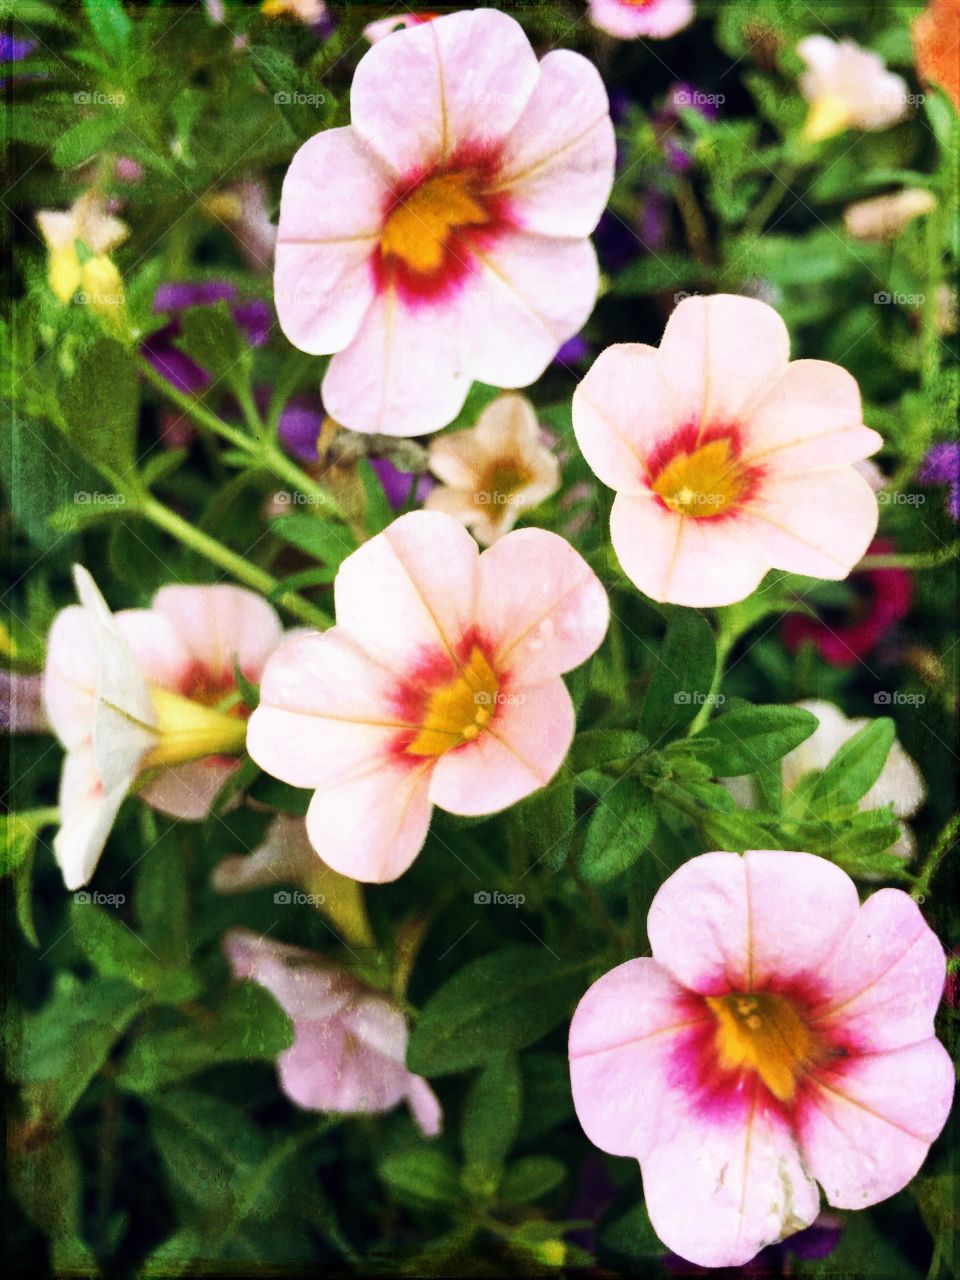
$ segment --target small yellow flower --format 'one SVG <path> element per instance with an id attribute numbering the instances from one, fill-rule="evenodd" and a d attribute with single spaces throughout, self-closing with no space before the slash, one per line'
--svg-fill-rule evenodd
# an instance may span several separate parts
<path id="1" fill-rule="evenodd" d="M 70 302 L 79 291 L 83 301 L 102 314 L 115 315 L 116 309 L 123 306 L 123 286 L 119 271 L 108 255 L 129 236 L 129 228 L 120 220 L 107 212 L 102 200 L 96 193 L 89 191 L 78 198 L 68 211 L 41 211 L 37 213 L 37 222 L 48 249 L 48 283 L 60 302 Z"/>
<path id="2" fill-rule="evenodd" d="M 498 397 L 481 414 L 474 428 L 446 434 L 432 441 L 429 447 L 429 468 L 442 483 L 427 498 L 425 507 L 452 515 L 470 529 L 481 545 L 490 545 L 513 527 L 520 513 L 541 503 L 559 487 L 559 462 L 542 440 L 533 406 L 525 396 L 511 393 Z"/>

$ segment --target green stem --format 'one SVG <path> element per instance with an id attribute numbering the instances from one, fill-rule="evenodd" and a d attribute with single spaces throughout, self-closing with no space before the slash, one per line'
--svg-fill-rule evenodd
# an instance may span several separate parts
<path id="1" fill-rule="evenodd" d="M 694 735 L 709 721 L 723 678 L 726 660 L 733 646 L 745 628 L 731 625 L 721 621 L 716 638 L 716 664 L 708 696 L 699 709 L 689 729 L 689 735 Z"/>
<path id="2" fill-rule="evenodd" d="M 153 498 L 148 496 L 141 500 L 139 510 L 144 517 L 255 591 L 275 599 L 277 604 L 293 616 L 313 627 L 324 629 L 330 626 L 332 621 L 326 613 L 289 591 L 279 592 L 279 582 L 263 570 L 249 562 Z"/>
<path id="3" fill-rule="evenodd" d="M 960 541 L 956 541 L 937 551 L 897 555 L 878 555 L 865 557 L 858 566 L 858 570 L 905 568 L 918 570 L 938 568 L 949 563 L 960 555 Z"/>
<path id="4" fill-rule="evenodd" d="M 940 862 L 960 833 L 960 813 L 953 816 L 943 829 L 919 870 L 911 896 L 919 902 L 927 896 L 934 875 Z"/>
<path id="5" fill-rule="evenodd" d="M 768 220 L 790 190 L 790 186 L 799 170 L 796 164 L 786 166 L 782 175 L 775 176 L 762 197 L 754 206 L 750 215 L 743 224 L 743 233 L 750 235 L 759 235 L 763 230 Z"/>
<path id="6" fill-rule="evenodd" d="M 281 449 L 270 441 L 252 438 L 244 431 L 226 422 L 199 401 L 177 390 L 145 360 L 141 359 L 140 370 L 147 381 L 178 407 L 199 427 L 220 437 L 252 458 L 278 478 L 311 497 L 312 504 L 325 511 L 328 515 L 343 519 L 343 512 L 331 494 L 283 453 Z M 262 423 L 257 412 L 256 421 L 262 429 Z"/>
<path id="7" fill-rule="evenodd" d="M 709 229 L 692 184 L 687 177 L 679 178 L 676 191 L 676 201 L 691 252 L 696 260 L 702 263 L 709 264 L 715 260 L 710 238 Z"/>

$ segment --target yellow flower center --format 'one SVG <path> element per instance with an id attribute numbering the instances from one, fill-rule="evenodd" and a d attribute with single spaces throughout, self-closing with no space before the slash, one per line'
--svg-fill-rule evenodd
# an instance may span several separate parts
<path id="1" fill-rule="evenodd" d="M 213 755 L 237 754 L 244 749 L 247 726 L 246 720 L 228 711 L 214 709 L 190 698 L 158 688 L 152 688 L 151 695 L 159 741 L 143 761 L 144 768 L 179 764 Z"/>
<path id="2" fill-rule="evenodd" d="M 499 684 L 496 676 L 480 649 L 474 647 L 467 662 L 456 677 L 434 690 L 429 699 L 419 732 L 407 749 L 408 754 L 419 756 L 438 756 L 455 747 L 476 739 L 490 721 L 494 713 Z"/>
<path id="3" fill-rule="evenodd" d="M 477 174 L 470 169 L 443 174 L 427 179 L 401 200 L 389 215 L 381 237 L 381 250 L 384 256 L 398 258 L 414 271 L 423 274 L 435 273 L 441 267 L 453 233 L 459 228 L 484 225 L 491 220 L 479 194 Z"/>
<path id="4" fill-rule="evenodd" d="M 682 515 L 697 518 L 717 517 L 735 506 L 749 487 L 749 474 L 732 453 L 730 439 L 723 437 L 694 448 L 692 452 L 680 451 L 662 468 L 652 481 L 651 487 L 670 509 Z"/>
<path id="5" fill-rule="evenodd" d="M 497 461 L 486 469 L 478 486 L 478 500 L 481 505 L 500 506 L 506 505 L 511 497 L 525 487 L 531 481 L 529 472 L 513 460 L 508 458 Z"/>
<path id="6" fill-rule="evenodd" d="M 788 998 L 766 993 L 736 993 L 721 997 L 707 997 L 706 1001 L 716 1020 L 716 1044 L 719 1068 L 727 1070 L 748 1069 L 755 1071 L 773 1095 L 782 1101 L 791 1101 L 795 1092 L 797 1079 L 806 1067 L 819 1056 L 817 1040 Z"/>

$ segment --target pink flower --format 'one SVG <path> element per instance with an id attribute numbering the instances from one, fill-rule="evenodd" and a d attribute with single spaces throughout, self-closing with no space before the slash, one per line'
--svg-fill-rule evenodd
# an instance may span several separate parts
<path id="1" fill-rule="evenodd" d="M 89 881 L 123 800 L 137 781 L 140 796 L 159 811 L 196 821 L 206 816 L 214 800 L 240 762 L 233 757 L 242 750 L 247 729 L 233 671 L 234 658 L 246 678 L 255 683 L 282 633 L 276 612 L 257 595 L 233 586 L 169 586 L 158 591 L 150 609 L 126 610 L 112 616 L 87 571 L 75 568 L 80 605 L 67 607 L 55 618 L 49 637 L 43 692 L 47 718 L 66 750 L 60 789 L 61 826 L 52 846 L 69 890 Z"/>
<path id="2" fill-rule="evenodd" d="M 404 12 L 376 20 L 364 27 L 363 34 L 368 41 L 373 44 L 398 30 L 414 27 L 434 20 L 442 15 L 432 12 Z"/>
<path id="3" fill-rule="evenodd" d="M 666 38 L 673 35 L 690 24 L 694 16 L 693 0 L 589 0 L 589 15 L 594 26 L 620 39 L 635 39 L 639 37 Z"/>
<path id="4" fill-rule="evenodd" d="M 869 484 L 851 465 L 880 448 L 881 437 L 863 425 L 857 382 L 840 366 L 817 360 L 789 361 L 789 337 L 781 317 L 768 304 L 744 297 L 718 295 L 681 300 L 668 322 L 659 349 L 637 344 L 616 345 L 603 352 L 573 394 L 573 424 L 580 447 L 595 474 L 617 492 L 611 515 L 611 539 L 625 573 L 646 594 L 657 601 L 697 607 L 729 605 L 750 595 L 770 567 L 825 579 L 844 579 L 865 552 L 876 528 L 879 507 Z"/>
<path id="5" fill-rule="evenodd" d="M 473 379 L 501 387 L 525 386 L 540 376 L 562 344 L 580 330 L 592 309 L 598 288 L 598 266 L 590 237 L 612 186 L 615 145 L 606 92 L 594 66 L 567 49 L 552 51 L 539 63 L 520 25 L 504 13 L 484 9 L 451 14 L 395 33 L 373 45 L 358 64 L 351 91 L 352 125 L 319 133 L 297 151 L 284 181 L 276 258 L 275 299 L 282 328 L 292 343 L 311 354 L 335 353 L 323 382 L 323 399 L 333 419 L 352 430 L 410 436 L 434 431 L 456 417 Z"/>
<path id="6" fill-rule="evenodd" d="M 686 862 L 660 887 L 647 918 L 652 957 L 632 960 L 606 974 L 586 992 L 573 1018 L 569 1044 L 574 1102 L 589 1139 L 608 1152 L 639 1159 L 650 1220 L 664 1244 L 684 1258 L 704 1266 L 742 1266 L 763 1247 L 812 1223 L 819 1212 L 819 1181 L 831 1206 L 860 1209 L 897 1193 L 916 1174 L 948 1116 L 955 1082 L 949 1055 L 934 1036 L 933 1019 L 944 983 L 946 957 L 915 903 L 901 890 L 881 889 L 860 906 L 855 885 L 834 863 L 807 853 L 756 850 L 745 855 L 710 852 Z"/>
<path id="7" fill-rule="evenodd" d="M 269 940 L 243 929 L 233 929 L 224 937 L 224 949 L 235 976 L 253 980 L 270 992 L 294 1023 L 295 1041 L 277 1060 L 281 1088 L 294 1103 L 304 1109 L 338 1113 L 383 1113 L 406 1101 L 420 1130 L 429 1137 L 439 1134 L 443 1118 L 439 1102 L 424 1078 L 409 1073 L 404 1064 L 409 1033 L 403 1012 L 386 996 L 368 989 L 342 969 L 313 952 Z"/>
<path id="8" fill-rule="evenodd" d="M 848 40 L 835 41 L 824 35 L 811 35 L 798 42 L 797 51 L 807 68 L 800 80 L 800 89 L 811 106 L 801 135 L 806 141 L 816 143 L 831 138 L 851 127 L 868 131 L 884 129 L 906 118 L 910 113 L 911 96 L 906 80 L 888 70 L 879 55 Z"/>
<path id="9" fill-rule="evenodd" d="M 260 767 L 291 785 L 316 789 L 307 814 L 307 831 L 315 848 L 333 869 L 369 883 L 395 880 L 413 862 L 426 837 L 433 804 L 455 814 L 478 815 L 501 810 L 548 783 L 560 767 L 574 733 L 574 709 L 561 676 L 593 654 L 606 632 L 609 605 L 602 585 L 580 555 L 558 535 L 532 528 L 511 532 L 482 554 L 462 525 L 446 514 L 420 511 L 399 518 L 342 562 L 334 585 L 337 625 L 327 632 L 291 639 L 269 660 L 261 685 L 261 703 L 250 720 L 247 749 Z"/>

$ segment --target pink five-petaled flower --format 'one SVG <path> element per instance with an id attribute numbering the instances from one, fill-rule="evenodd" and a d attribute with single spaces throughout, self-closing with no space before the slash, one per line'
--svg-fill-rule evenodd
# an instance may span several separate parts
<path id="1" fill-rule="evenodd" d="M 662 1241 L 682 1257 L 704 1266 L 741 1266 L 769 1243 L 811 1224 L 819 1211 L 818 1181 L 831 1205 L 859 1209 L 895 1194 L 916 1174 L 947 1118 L 955 1084 L 950 1057 L 934 1036 L 933 1018 L 946 977 L 944 951 L 908 894 L 881 888 L 861 906 L 852 880 L 830 861 L 804 852 L 756 851 L 743 854 L 709 852 L 685 863 L 659 888 L 647 918 L 652 957 L 631 960 L 601 977 L 584 995 L 572 1022 L 569 1046 L 575 1107 L 588 1137 L 605 1151 L 639 1159 L 649 1217 Z"/>
<path id="2" fill-rule="evenodd" d="M 294 1023 L 295 1042 L 278 1057 L 277 1066 L 282 1089 L 295 1104 L 305 1109 L 348 1114 L 383 1113 L 406 1101 L 420 1130 L 429 1138 L 440 1133 L 442 1117 L 439 1101 L 425 1080 L 406 1070 L 405 1059 L 409 1032 L 403 1012 L 386 996 L 367 988 L 346 971 L 313 952 L 269 940 L 244 929 L 232 929 L 224 938 L 224 949 L 235 977 L 253 980 L 270 992 Z"/>
<path id="3" fill-rule="evenodd" d="M 90 880 L 124 797 L 137 782 L 140 796 L 158 810 L 184 819 L 201 820 L 237 766 L 247 728 L 234 674 L 234 659 L 246 678 L 255 683 L 283 632 L 275 611 L 257 595 L 233 586 L 171 586 L 160 589 L 149 609 L 130 609 L 112 615 L 86 570 L 75 567 L 80 606 L 69 606 L 57 615 L 50 632 L 43 681 L 44 704 L 50 724 L 66 750 L 60 788 L 61 826 L 52 846 L 68 889 L 76 889 Z"/>
<path id="4" fill-rule="evenodd" d="M 770 568 L 827 579 L 844 579 L 866 551 L 877 525 L 878 504 L 869 484 L 852 466 L 881 447 L 881 436 L 863 425 L 859 390 L 853 377 L 838 365 L 818 360 L 789 361 L 789 336 L 781 317 L 766 303 L 738 296 L 720 295 L 683 299 L 669 318 L 659 349 L 639 344 L 618 344 L 603 352 L 574 392 L 573 423 L 579 446 L 597 477 L 617 492 L 611 515 L 611 539 L 625 574 L 653 600 L 695 607 L 728 605 L 749 596 Z"/>
<path id="5" fill-rule="evenodd" d="M 335 353 L 323 382 L 323 399 L 332 418 L 350 429 L 399 435 L 431 433 L 455 418 L 473 379 L 501 387 L 525 386 L 540 376 L 563 343 L 580 330 L 594 305 L 599 281 L 596 255 L 588 238 L 598 221 L 612 186 L 615 146 L 607 96 L 598 72 L 584 57 L 567 50 L 552 51 L 539 63 L 520 25 L 503 12 L 482 9 L 451 14 L 395 33 L 375 44 L 359 62 L 351 89 L 352 124 L 318 134 L 299 149 L 284 180 L 276 255 L 275 300 L 282 328 L 292 343 L 311 354 Z"/>
<path id="6" fill-rule="evenodd" d="M 589 15 L 594 26 L 620 39 L 635 39 L 641 37 L 660 39 L 670 37 L 690 24 L 694 16 L 694 0 L 589 0 Z"/>
<path id="7" fill-rule="evenodd" d="M 320 856 L 337 871 L 366 882 L 391 882 L 407 869 L 425 841 L 433 805 L 463 816 L 500 811 L 548 783 L 561 766 L 574 732 L 574 710 L 561 675 L 586 660 L 601 643 L 608 623 L 608 601 L 601 583 L 580 555 L 561 536 L 534 528 L 511 532 L 482 554 L 463 526 L 444 513 L 413 512 L 400 518 L 346 559 L 335 578 L 336 627 L 288 641 L 270 659 L 262 679 L 260 704 L 250 720 L 247 749 L 259 766 L 290 785 L 316 789 L 307 814 L 307 833 Z"/>

